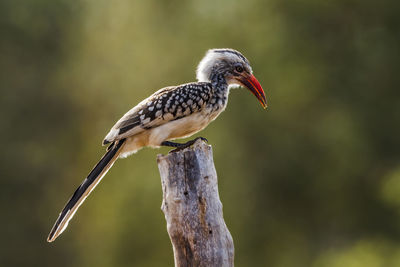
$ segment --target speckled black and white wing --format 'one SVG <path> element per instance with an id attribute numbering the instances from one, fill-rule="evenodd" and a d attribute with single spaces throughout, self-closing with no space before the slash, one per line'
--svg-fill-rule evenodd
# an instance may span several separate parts
<path id="1" fill-rule="evenodd" d="M 168 87 L 159 90 L 126 113 L 112 128 L 103 141 L 103 145 L 138 134 L 146 130 L 160 126 L 170 121 L 179 119 L 201 111 L 206 105 L 211 98 L 212 94 L 212 88 L 210 83 L 205 82 L 191 83 L 178 86 Z"/>

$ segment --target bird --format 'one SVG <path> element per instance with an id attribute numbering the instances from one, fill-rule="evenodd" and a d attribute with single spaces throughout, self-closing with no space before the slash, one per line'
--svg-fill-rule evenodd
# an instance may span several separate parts
<path id="1" fill-rule="evenodd" d="M 267 100 L 263 88 L 253 74 L 249 61 L 239 51 L 228 48 L 208 50 L 198 65 L 196 72 L 197 82 L 188 83 L 176 86 L 171 86 L 160 89 L 131 109 L 117 121 L 103 140 L 103 145 L 109 145 L 104 155 L 77 189 L 62 210 L 48 236 L 47 241 L 52 242 L 66 229 L 70 220 L 87 197 L 98 184 L 118 158 L 124 158 L 145 147 L 151 147 L 155 148 L 163 146 L 173 147 L 177 149 L 182 149 L 191 145 L 199 139 L 207 140 L 203 137 L 199 137 L 185 143 L 176 143 L 171 140 L 188 137 L 202 130 L 220 114 L 224 111 L 227 105 L 229 92 L 232 87 L 244 87 L 254 94 L 264 109 L 267 109 Z"/>

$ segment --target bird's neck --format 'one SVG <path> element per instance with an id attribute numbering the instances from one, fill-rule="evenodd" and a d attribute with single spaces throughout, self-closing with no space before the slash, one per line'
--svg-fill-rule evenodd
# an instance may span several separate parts
<path id="1" fill-rule="evenodd" d="M 228 85 L 224 75 L 221 73 L 216 73 L 218 72 L 211 74 L 210 79 L 210 81 L 214 90 L 215 90 L 215 93 L 225 93 L 228 89 Z"/>
<path id="2" fill-rule="evenodd" d="M 229 91 L 227 82 L 224 75 L 220 73 L 215 73 L 210 76 L 210 80 L 213 90 L 213 94 L 210 103 L 215 106 L 212 108 L 217 110 L 220 109 L 224 109 L 227 103 Z"/>
<path id="3" fill-rule="evenodd" d="M 215 72 L 210 75 L 210 81 L 211 83 L 214 88 L 227 87 L 227 83 L 225 78 L 223 74 L 221 73 Z"/>

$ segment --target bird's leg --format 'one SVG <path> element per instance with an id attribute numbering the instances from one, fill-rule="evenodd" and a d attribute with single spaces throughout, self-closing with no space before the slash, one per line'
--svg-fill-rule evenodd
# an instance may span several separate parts
<path id="1" fill-rule="evenodd" d="M 177 143 L 169 141 L 165 141 L 161 143 L 161 146 L 175 147 L 177 149 L 175 149 L 170 152 L 175 152 L 191 146 L 192 145 L 198 140 L 200 139 L 206 142 L 208 142 L 208 140 L 206 138 L 202 137 L 198 137 L 185 143 Z"/>

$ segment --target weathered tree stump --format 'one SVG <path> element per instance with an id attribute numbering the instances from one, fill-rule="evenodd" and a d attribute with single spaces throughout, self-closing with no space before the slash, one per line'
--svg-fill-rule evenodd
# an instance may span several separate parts
<path id="1" fill-rule="evenodd" d="M 212 148 L 199 139 L 192 147 L 165 155 L 158 155 L 157 161 L 161 177 L 163 196 L 163 202 L 161 208 L 165 215 L 167 223 L 167 230 L 172 243 L 176 267 L 197 266 L 234 266 L 234 247 L 232 237 L 223 219 L 222 204 L 219 198 L 216 172 L 213 161 Z"/>

